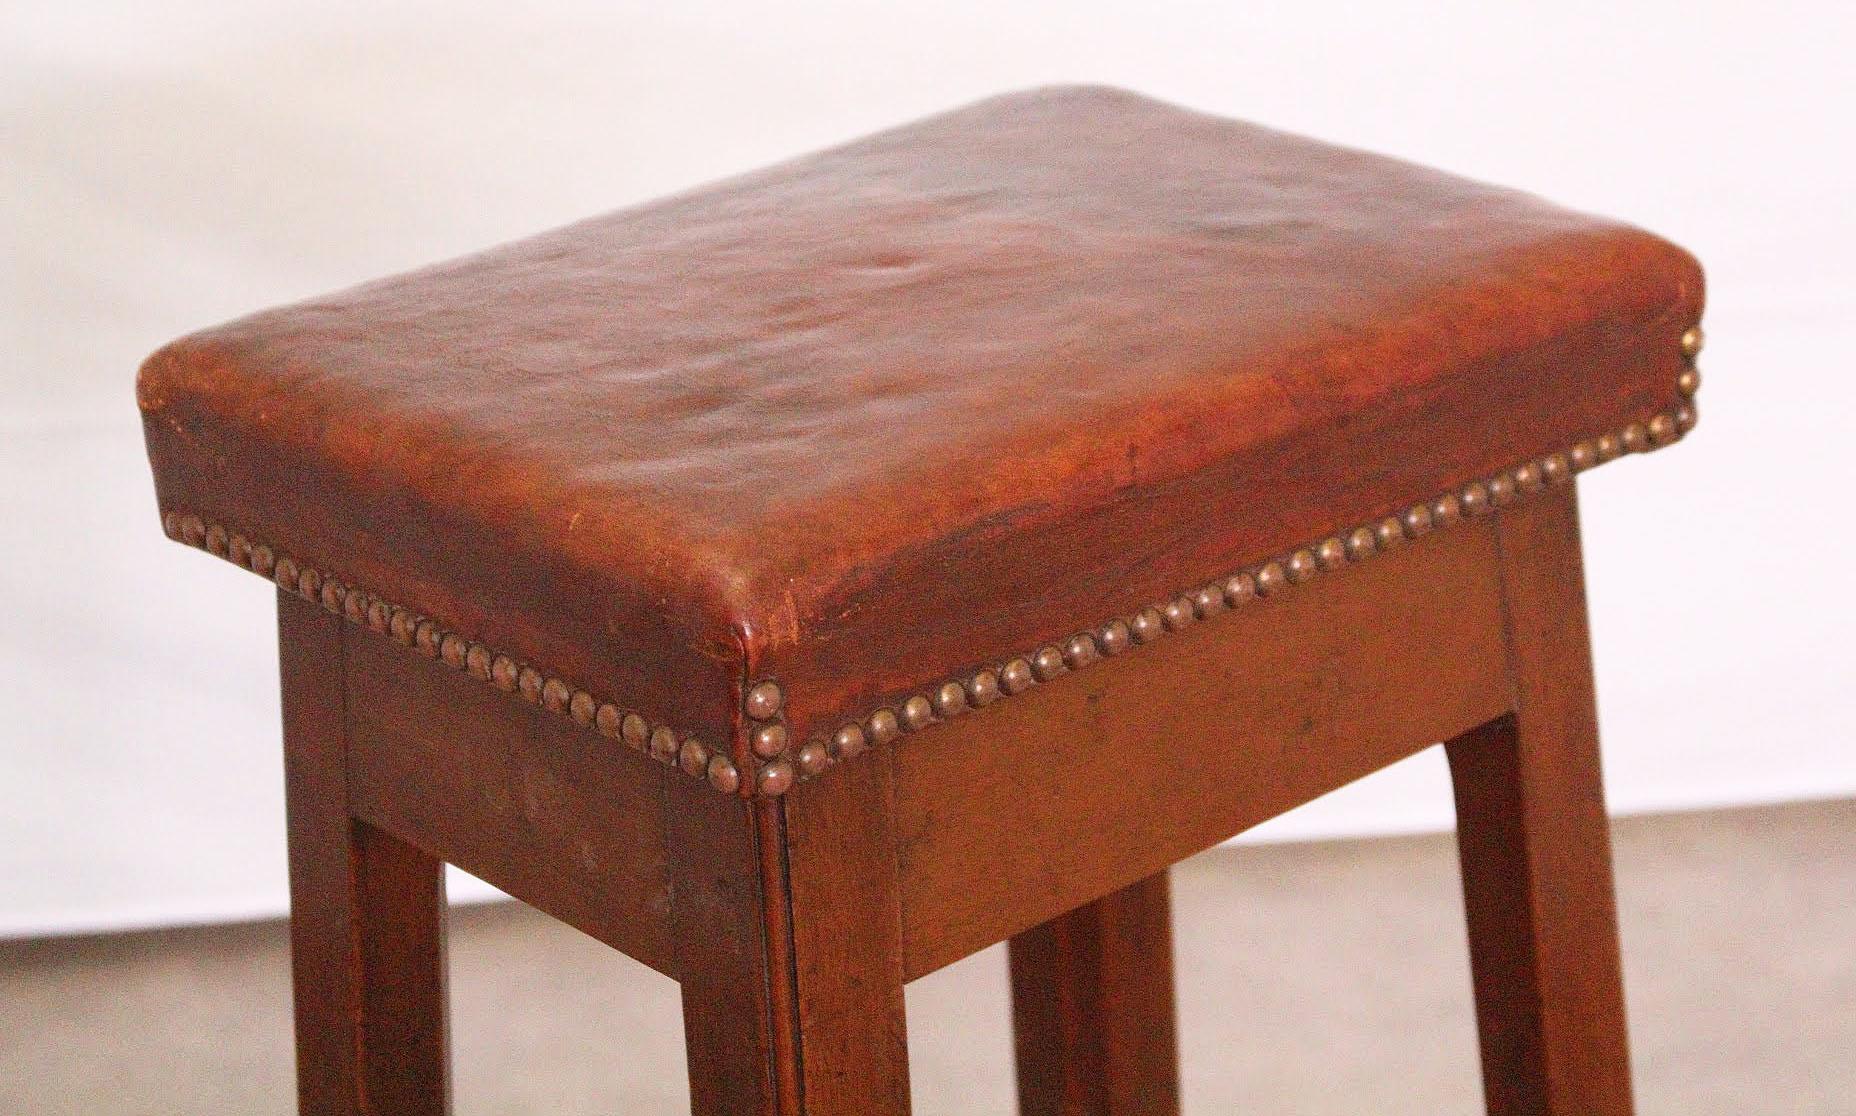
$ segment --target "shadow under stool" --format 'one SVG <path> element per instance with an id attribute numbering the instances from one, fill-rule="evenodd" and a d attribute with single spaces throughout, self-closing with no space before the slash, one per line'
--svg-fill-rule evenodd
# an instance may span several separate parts
<path id="1" fill-rule="evenodd" d="M 442 865 L 451 862 L 680 982 L 694 1111 L 705 1116 L 899 1114 L 910 1108 L 903 985 L 993 943 L 1009 940 L 1020 1110 L 1028 1116 L 1178 1111 L 1168 866 L 1441 740 L 1453 775 L 1488 1111 L 1593 1116 L 1630 1111 L 1630 1083 L 1574 491 L 1579 472 L 1678 440 L 1693 426 L 1702 277 L 1689 255 L 1646 232 L 1406 164 L 1100 89 L 1061 88 L 1001 97 L 739 178 L 191 335 L 149 358 L 137 387 L 167 533 L 278 584 L 300 1101 L 303 1113 L 430 1114 L 449 1108 Z"/>

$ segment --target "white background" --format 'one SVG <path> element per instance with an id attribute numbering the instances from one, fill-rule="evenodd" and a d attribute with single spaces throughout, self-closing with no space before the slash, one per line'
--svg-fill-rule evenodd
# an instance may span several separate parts
<path id="1" fill-rule="evenodd" d="M 252 309 L 476 248 L 1007 89 L 1054 81 L 1100 81 L 1438 165 L 1642 223 L 1690 247 L 1708 264 L 1711 290 L 1701 429 L 1677 451 L 1604 469 L 1584 484 L 1589 569 L 1612 806 L 1637 811 L 1856 793 L 1851 500 L 1856 258 L 1849 51 L 1856 7 L 1845 3 L 1081 3 L 531 3 L 474 10 L 462 4 L 135 3 L 0 5 L 0 880 L 0 935 L 280 913 L 285 891 L 271 593 L 261 581 L 161 539 L 130 389 L 139 357 L 172 335 Z M 1272 824 L 1278 838 L 1448 826 L 1448 791 L 1435 752 Z"/>

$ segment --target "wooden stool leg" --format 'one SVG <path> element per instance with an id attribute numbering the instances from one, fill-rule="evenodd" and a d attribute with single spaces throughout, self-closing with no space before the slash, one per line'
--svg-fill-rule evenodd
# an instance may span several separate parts
<path id="1" fill-rule="evenodd" d="M 442 863 L 349 815 L 346 787 L 342 619 L 285 591 L 279 598 L 291 899 L 291 932 L 300 1111 L 308 1116 L 438 1116 L 450 1110 Z"/>
<path id="2" fill-rule="evenodd" d="M 1576 505 L 1570 490 L 1504 512 L 1498 527 L 1515 701 L 1514 712 L 1447 744 L 1456 797 L 1461 865 L 1467 908 L 1487 1108 L 1494 1116 L 1623 1116 L 1632 1106 L 1609 837 L 1601 783 Z"/>
<path id="3" fill-rule="evenodd" d="M 694 1116 L 907 1116 L 910 1107 L 900 922 L 890 821 L 887 756 L 871 756 L 773 801 L 755 804 L 723 798 L 692 780 L 671 780 L 673 914 Z"/>
<path id="4" fill-rule="evenodd" d="M 1009 948 L 1020 1114 L 1024 1116 L 1173 1116 L 1180 1112 L 1168 877 L 1164 871 L 1012 938 Z"/>

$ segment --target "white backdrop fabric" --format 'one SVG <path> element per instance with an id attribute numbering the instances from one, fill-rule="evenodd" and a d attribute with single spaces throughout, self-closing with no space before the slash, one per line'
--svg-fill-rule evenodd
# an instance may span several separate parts
<path id="1" fill-rule="evenodd" d="M 1856 264 L 1849 43 L 1856 40 L 1856 7 L 1844 4 L 1555 3 L 1014 3 L 998 0 L 820 3 L 283 4 L 270 0 L 116 2 L 0 5 L 0 817 L 0 936 L 269 915 L 285 909 L 272 595 L 259 580 L 165 542 L 158 529 L 130 385 L 138 359 L 169 336 L 246 311 L 448 256 L 740 170 L 1005 89 L 1058 81 L 1099 81 L 1445 167 L 1644 224 L 1694 249 L 1710 268 L 1702 427 L 1677 452 L 1604 470 L 1585 484 L 1586 539 L 1611 803 L 1628 812 L 1856 793 L 1852 722 L 1851 461 Z M 1280 838 L 1447 828 L 1448 787 L 1435 751 L 1270 824 L 1259 836 Z"/>

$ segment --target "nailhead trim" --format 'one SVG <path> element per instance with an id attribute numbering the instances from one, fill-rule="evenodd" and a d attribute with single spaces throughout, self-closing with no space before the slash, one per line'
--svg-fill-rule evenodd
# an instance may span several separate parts
<path id="1" fill-rule="evenodd" d="M 1629 453 L 1649 452 L 1674 443 L 1693 429 L 1699 418 L 1694 400 L 1701 378 L 1693 363 L 1704 342 L 1700 328 L 1686 329 L 1679 341 L 1686 365 L 1677 376 L 1678 403 L 1653 416 L 1449 491 L 1385 517 L 1336 533 L 1104 624 L 961 678 L 944 680 L 923 693 L 907 695 L 893 708 L 883 707 L 808 742 L 815 762 L 800 765 L 800 779 L 814 777 L 833 763 L 863 750 L 866 739 L 882 740 L 919 731 L 1000 698 L 1021 693 L 1062 674 L 1156 640 L 1215 614 L 1283 593 L 1328 572 L 1334 572 L 1464 519 L 1485 517 L 1528 496 L 1569 483 L 1576 474 Z"/>
<path id="2" fill-rule="evenodd" d="M 1677 376 L 1678 402 L 1663 412 L 1414 504 L 1374 521 L 1343 530 L 1087 630 L 916 692 L 794 747 L 784 719 L 785 693 L 773 679 L 751 683 L 742 698 L 749 750 L 762 762 L 744 775 L 728 754 L 641 713 L 610 702 L 371 593 L 196 514 L 165 509 L 162 522 L 168 537 L 245 567 L 337 615 L 583 726 L 729 794 L 774 797 L 877 744 L 887 743 L 1144 645 L 1219 613 L 1268 598 L 1465 519 L 1483 517 L 1625 454 L 1653 451 L 1678 441 L 1696 426 L 1700 374 L 1693 364 L 1704 340 L 1698 326 L 1679 338 L 1686 365 Z"/>
<path id="3" fill-rule="evenodd" d="M 199 515 L 170 510 L 163 514 L 163 527 L 169 537 L 245 567 L 358 626 L 371 629 L 444 664 L 593 730 L 661 763 L 707 781 L 727 793 L 736 793 L 741 783 L 731 759 L 699 739 L 639 712 L 599 698 L 580 688 L 396 604 L 220 524 L 208 524 Z M 768 682 L 750 690 L 766 702 Z M 772 709 L 780 707 L 777 685 Z"/>

